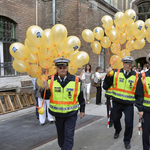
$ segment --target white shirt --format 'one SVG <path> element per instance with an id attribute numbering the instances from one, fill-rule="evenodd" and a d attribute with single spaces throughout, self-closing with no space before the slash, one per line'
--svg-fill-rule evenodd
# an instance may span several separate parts
<path id="1" fill-rule="evenodd" d="M 35 84 L 36 78 L 32 78 L 32 84 L 33 82 L 34 91 L 36 89 L 35 86 Z"/>
<path id="2" fill-rule="evenodd" d="M 141 73 L 148 71 L 147 67 L 146 69 L 141 71 Z"/>
<path id="3" fill-rule="evenodd" d="M 99 72 L 95 72 L 94 82 L 97 83 L 99 79 L 101 76 Z"/>

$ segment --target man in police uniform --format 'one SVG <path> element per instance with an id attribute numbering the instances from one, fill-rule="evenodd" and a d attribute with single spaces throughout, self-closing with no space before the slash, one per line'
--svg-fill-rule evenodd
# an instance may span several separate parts
<path id="1" fill-rule="evenodd" d="M 132 136 L 133 128 L 133 119 L 134 113 L 133 109 L 134 107 L 133 105 L 135 101 L 135 94 L 136 86 L 138 79 L 138 74 L 131 70 L 132 64 L 134 60 L 134 58 L 130 56 L 127 56 L 122 59 L 123 64 L 123 68 L 114 71 L 114 75 L 113 76 L 109 76 L 109 72 L 105 78 L 104 83 L 108 86 L 102 87 L 106 90 L 110 88 L 113 84 L 113 90 L 112 94 L 113 100 L 113 105 L 112 114 L 114 125 L 115 130 L 114 139 L 116 139 L 119 137 L 119 133 L 120 133 L 122 129 L 121 125 L 120 120 L 122 116 L 122 112 L 124 113 L 125 117 L 125 126 L 124 139 L 123 139 L 125 146 L 126 149 L 130 149 L 130 140 Z M 110 67 L 108 70 L 108 72 L 112 70 Z"/>
<path id="2" fill-rule="evenodd" d="M 73 146 L 74 133 L 77 117 L 78 110 L 80 105 L 80 116 L 81 120 L 84 117 L 85 113 L 84 114 L 85 108 L 85 101 L 83 97 L 83 92 L 81 86 L 81 80 L 76 76 L 72 75 L 68 73 L 68 63 L 71 61 L 65 58 L 58 58 L 53 61 L 54 62 L 56 67 L 57 73 L 56 75 L 52 75 L 51 78 L 43 83 L 44 88 L 47 88 L 45 99 L 49 98 L 50 100 L 49 107 L 49 111 L 51 115 L 55 116 L 56 121 L 55 122 L 56 127 L 57 129 L 58 139 L 58 143 L 61 149 L 62 150 L 71 150 Z M 44 91 L 43 90 L 42 96 L 44 95 Z"/>
<path id="3" fill-rule="evenodd" d="M 139 117 L 141 118 L 142 126 L 142 132 L 143 132 L 142 136 L 143 146 L 143 150 L 149 150 L 150 148 L 150 68 L 147 72 L 143 72 L 141 75 L 137 85 L 137 90 L 135 94 L 137 101 L 136 99 L 135 107 L 136 105 L 139 111 Z M 146 58 L 146 59 L 150 66 L 150 53 L 149 53 Z"/>

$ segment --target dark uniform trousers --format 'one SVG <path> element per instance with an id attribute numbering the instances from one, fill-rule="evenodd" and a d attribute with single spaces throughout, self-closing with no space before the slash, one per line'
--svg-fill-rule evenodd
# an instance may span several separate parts
<path id="1" fill-rule="evenodd" d="M 106 102 L 107 106 L 106 104 L 107 110 L 107 117 L 109 117 L 109 110 L 111 110 L 110 119 L 110 123 L 108 124 L 112 125 L 113 123 L 112 114 L 112 110 L 110 102 L 110 97 L 106 97 Z"/>
<path id="2" fill-rule="evenodd" d="M 65 118 L 55 117 L 56 121 L 55 122 L 57 130 L 58 139 L 58 143 L 61 149 L 62 150 L 72 150 L 73 144 L 75 125 L 76 125 L 77 115 L 76 115 L 69 117 Z"/>
<path id="3" fill-rule="evenodd" d="M 144 122 L 144 124 L 142 121 L 142 127 L 143 135 L 142 133 L 143 143 L 143 150 L 150 150 L 150 112 L 144 112 L 143 116 Z"/>
<path id="4" fill-rule="evenodd" d="M 120 133 L 120 132 L 122 129 L 120 120 L 122 116 L 122 112 L 124 113 L 125 117 L 125 125 L 124 140 L 123 140 L 125 144 L 129 144 L 130 142 L 131 136 L 132 138 L 133 128 L 133 123 L 134 113 L 134 109 L 133 104 L 129 105 L 127 105 L 119 103 L 113 102 L 112 117 L 113 117 L 114 127 L 116 129 L 116 133 Z"/>

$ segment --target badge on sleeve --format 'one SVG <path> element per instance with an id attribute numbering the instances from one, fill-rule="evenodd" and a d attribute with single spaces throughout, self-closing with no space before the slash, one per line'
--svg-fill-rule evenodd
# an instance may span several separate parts
<path id="1" fill-rule="evenodd" d="M 72 94 L 71 96 L 71 92 L 68 92 L 68 96 L 71 100 Z"/>

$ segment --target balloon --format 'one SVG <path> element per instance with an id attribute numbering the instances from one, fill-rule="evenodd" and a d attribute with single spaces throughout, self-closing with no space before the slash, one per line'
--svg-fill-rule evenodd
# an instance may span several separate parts
<path id="1" fill-rule="evenodd" d="M 27 60 L 31 63 L 37 63 L 38 61 L 38 55 L 28 52 Z"/>
<path id="2" fill-rule="evenodd" d="M 116 69 L 117 67 L 120 63 L 120 59 L 117 55 L 113 55 L 110 59 L 110 63 L 112 68 Z"/>
<path id="3" fill-rule="evenodd" d="M 124 33 L 120 35 L 120 39 L 119 42 L 120 44 L 124 44 L 126 41 L 126 34 Z"/>
<path id="4" fill-rule="evenodd" d="M 109 39 L 113 42 L 115 42 L 118 36 L 118 30 L 117 32 L 116 28 L 114 28 L 110 30 L 109 35 Z"/>
<path id="5" fill-rule="evenodd" d="M 75 36 L 71 36 L 67 37 L 67 38 L 64 42 L 63 47 L 63 51 L 66 55 L 67 54 L 71 53 L 77 50 L 79 50 L 80 46 L 81 46 L 81 42 L 79 38 Z"/>
<path id="6" fill-rule="evenodd" d="M 42 44 L 47 48 L 52 48 L 53 46 L 53 44 L 50 38 L 50 36 L 51 30 L 49 29 L 45 29 L 42 34 Z"/>
<path id="7" fill-rule="evenodd" d="M 106 15 L 102 17 L 101 22 L 103 27 L 108 30 L 111 29 L 112 25 L 113 25 L 113 21 L 111 17 L 107 15 Z"/>
<path id="8" fill-rule="evenodd" d="M 42 42 L 42 35 L 43 31 L 42 28 L 38 27 L 40 26 L 32 25 L 34 26 L 30 26 L 27 30 L 26 34 L 27 38 L 31 43 L 33 46 L 37 47 L 37 48 L 41 46 Z"/>
<path id="9" fill-rule="evenodd" d="M 116 26 L 117 27 L 121 27 L 123 25 L 124 21 L 124 13 L 122 12 L 118 12 L 113 16 L 115 17 L 114 22 Z"/>
<path id="10" fill-rule="evenodd" d="M 14 69 L 19 72 L 23 73 L 28 71 L 30 68 L 30 66 L 28 62 L 24 60 L 19 60 L 15 59 L 13 62 L 13 64 L 12 64 Z"/>
<path id="11" fill-rule="evenodd" d="M 74 55 L 80 51 L 77 50 L 72 53 L 67 54 L 65 57 L 66 58 L 70 60 L 71 61 Z"/>
<path id="12" fill-rule="evenodd" d="M 43 115 L 45 111 L 43 107 L 41 107 L 38 109 L 38 113 L 41 115 Z"/>
<path id="13" fill-rule="evenodd" d="M 58 45 L 56 45 L 55 49 L 56 47 L 56 53 L 57 51 L 58 57 L 60 57 L 64 55 L 62 48 L 63 50 L 63 43 L 65 42 L 62 43 Z"/>
<path id="14" fill-rule="evenodd" d="M 92 48 L 92 52 L 94 52 L 96 54 L 100 54 L 101 50 L 101 44 L 97 41 L 95 41 L 91 43 L 90 47 Z"/>
<path id="15" fill-rule="evenodd" d="M 68 72 L 73 75 L 75 75 L 78 70 L 79 69 L 70 65 L 72 64 L 69 64 L 68 68 Z"/>
<path id="16" fill-rule="evenodd" d="M 137 36 L 137 35 L 141 34 L 144 30 L 144 22 L 141 20 L 137 20 L 139 21 L 136 21 L 132 27 L 132 31 L 133 35 Z"/>
<path id="17" fill-rule="evenodd" d="M 129 9 L 125 11 L 124 16 L 124 22 L 127 26 L 128 25 L 132 23 L 136 20 L 136 14 L 134 10 L 130 9 Z"/>
<path id="18" fill-rule="evenodd" d="M 58 24 L 54 25 L 51 29 L 50 38 L 54 45 L 58 45 L 62 43 L 67 37 L 68 33 L 66 27 L 64 25 L 60 24 Z"/>
<path id="19" fill-rule="evenodd" d="M 81 67 L 89 62 L 89 55 L 85 52 L 83 51 L 81 51 L 77 53 L 73 56 L 71 63 L 72 66 L 77 68 Z"/>
<path id="20" fill-rule="evenodd" d="M 144 29 L 142 33 L 136 36 L 136 39 L 139 40 L 144 39 L 146 36 L 146 30 Z"/>
<path id="21" fill-rule="evenodd" d="M 122 49 L 121 48 L 120 44 L 113 43 L 111 46 L 111 52 L 115 54 L 120 53 L 118 52 Z"/>
<path id="22" fill-rule="evenodd" d="M 89 42 L 90 42 L 90 43 L 94 41 L 94 34 L 91 30 L 87 29 L 86 29 L 82 31 L 82 39 L 83 37 L 84 41 Z"/>
<path id="23" fill-rule="evenodd" d="M 9 51 L 11 55 L 15 58 L 19 60 L 25 60 L 27 58 L 28 52 L 23 44 L 19 43 L 20 42 L 16 42 L 10 45 L 12 46 L 9 47 Z"/>
<path id="24" fill-rule="evenodd" d="M 26 38 L 25 41 L 25 46 L 28 50 L 30 52 L 34 54 L 38 54 L 39 52 L 39 48 L 36 47 L 32 45 L 30 41 Z"/>
<path id="25" fill-rule="evenodd" d="M 110 30 L 105 29 L 105 33 L 109 38 L 109 34 Z"/>
<path id="26" fill-rule="evenodd" d="M 109 48 L 111 44 L 111 43 L 110 39 L 106 36 L 105 36 L 101 39 L 101 43 L 102 47 L 107 48 Z"/>
<path id="27" fill-rule="evenodd" d="M 147 19 L 145 22 L 145 27 L 146 31 L 150 34 L 150 19 Z"/>
<path id="28" fill-rule="evenodd" d="M 49 59 L 39 58 L 39 64 L 42 68 L 46 68 L 46 69 L 51 67 L 53 62 L 51 59 Z"/>
<path id="29" fill-rule="evenodd" d="M 118 53 L 118 55 L 121 59 L 127 56 L 130 56 L 130 51 L 125 49 L 121 51 Z"/>
<path id="30" fill-rule="evenodd" d="M 134 46 L 134 41 L 132 40 L 133 41 L 128 41 L 126 44 L 126 50 L 133 51 L 134 49 L 133 44 Z"/>
<path id="31" fill-rule="evenodd" d="M 135 38 L 135 36 L 131 33 L 127 35 L 126 39 L 129 40 L 134 40 Z"/>
<path id="32" fill-rule="evenodd" d="M 146 34 L 146 39 L 150 44 L 150 33 L 148 31 Z"/>
<path id="33" fill-rule="evenodd" d="M 145 44 L 145 40 L 143 39 L 139 40 L 135 40 L 134 45 L 133 44 L 134 49 L 142 49 L 143 48 Z"/>
<path id="34" fill-rule="evenodd" d="M 40 76 L 38 79 L 37 77 L 37 82 L 38 86 L 43 88 L 43 80 L 41 80 Z"/>
<path id="35" fill-rule="evenodd" d="M 41 76 L 42 71 L 41 67 L 36 64 L 31 64 L 31 68 L 27 71 L 28 75 L 29 75 L 34 78 L 37 78 Z"/>
<path id="36" fill-rule="evenodd" d="M 93 34 L 94 32 L 94 36 L 97 40 L 101 40 L 104 35 L 104 32 L 102 28 L 100 27 L 96 27 L 95 29 L 94 27 Z"/>
<path id="37" fill-rule="evenodd" d="M 125 34 L 127 35 L 131 33 L 132 33 L 132 26 L 134 25 L 134 21 L 133 23 L 125 26 Z"/>
<path id="38" fill-rule="evenodd" d="M 116 44 L 120 43 L 120 35 L 122 34 L 118 34 L 118 35 L 115 41 L 113 42 L 116 43 L 118 43 Z"/>
<path id="39" fill-rule="evenodd" d="M 56 71 L 55 67 L 56 67 L 54 63 L 52 65 L 48 70 L 48 75 L 52 75 L 56 73 Z"/>
<path id="40" fill-rule="evenodd" d="M 118 28 L 118 32 L 119 34 L 123 34 L 125 31 L 125 25 L 124 24 Z M 117 28 L 116 27 L 116 29 L 117 29 Z"/>

